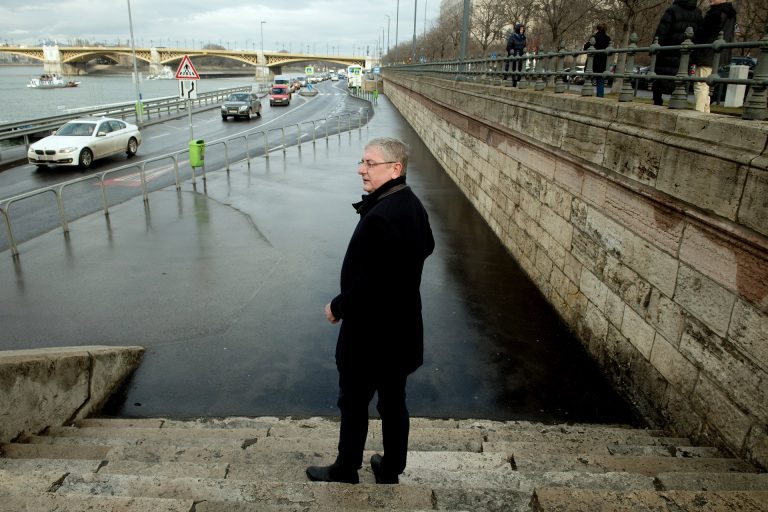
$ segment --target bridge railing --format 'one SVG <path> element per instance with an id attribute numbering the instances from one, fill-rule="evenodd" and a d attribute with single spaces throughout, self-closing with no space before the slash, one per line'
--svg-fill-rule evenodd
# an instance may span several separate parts
<path id="1" fill-rule="evenodd" d="M 68 110 L 65 114 L 10 123 L 0 124 L 0 151 L 22 145 L 28 148 L 32 137 L 51 133 L 67 122 L 74 119 L 87 116 L 101 116 L 135 120 L 137 115 L 135 101 L 88 107 Z M 181 113 L 187 107 L 187 100 L 180 99 L 176 96 L 142 100 L 142 122 L 146 122 L 160 119 L 164 116 Z M 226 99 L 233 92 L 249 91 L 254 87 L 258 87 L 258 92 L 264 92 L 268 84 L 254 84 L 254 86 L 244 86 L 221 89 L 197 94 L 197 99 L 192 100 L 192 109 L 198 109 L 213 104 L 217 104 Z"/>
<path id="2" fill-rule="evenodd" d="M 17 195 L 0 201 L 0 213 L 5 225 L 9 248 L 13 257 L 17 257 L 19 252 L 14 230 L 12 207 L 24 201 L 41 196 L 53 195 L 58 211 L 58 223 L 66 237 L 69 232 L 69 221 L 66 211 L 65 190 L 74 185 L 88 181 L 95 181 L 99 188 L 101 208 L 105 216 L 109 216 L 109 202 L 107 197 L 108 177 L 116 175 L 123 175 L 128 171 L 134 170 L 138 175 L 144 202 L 148 204 L 150 191 L 148 185 L 147 172 L 148 164 L 168 162 L 173 166 L 175 188 L 180 191 L 184 171 L 188 172 L 192 185 L 196 188 L 198 177 L 207 180 L 205 165 L 199 168 L 188 166 L 181 166 L 182 161 L 188 163 L 189 147 L 179 150 L 97 173 Z M 316 133 L 324 124 L 325 128 L 324 138 L 328 141 L 329 135 L 329 124 L 337 126 L 339 138 L 344 127 L 351 132 L 354 126 L 359 132 L 369 119 L 369 113 L 367 109 L 364 114 L 360 112 L 343 114 L 322 119 L 307 121 L 284 127 L 264 130 L 255 130 L 211 141 L 206 143 L 206 152 L 209 156 L 211 148 L 222 146 L 224 154 L 224 170 L 229 174 L 231 164 L 242 161 L 247 161 L 247 166 L 250 170 L 252 154 L 250 141 L 257 139 L 261 142 L 261 155 L 268 161 L 271 151 L 281 150 L 285 152 L 288 145 L 294 141 L 300 151 L 304 136 L 310 135 L 307 130 L 302 131 L 302 126 L 312 125 L 312 144 L 316 144 Z M 234 162 L 230 157 L 230 148 L 242 140 L 245 145 L 244 157 Z M 270 133 L 280 132 L 279 140 L 273 137 L 270 143 Z M 45 215 L 42 211 L 40 217 Z"/>
<path id="3" fill-rule="evenodd" d="M 693 30 L 689 27 L 686 31 L 686 39 L 681 45 L 660 46 L 657 38 L 649 47 L 637 47 L 637 34 L 631 34 L 629 47 L 623 48 L 594 49 L 594 39 L 587 50 L 566 51 L 563 44 L 556 52 L 539 51 L 500 59 L 494 58 L 479 58 L 389 66 L 385 69 L 429 75 L 436 75 L 455 79 L 506 83 L 513 77 L 519 88 L 532 88 L 540 91 L 552 85 L 555 93 L 564 93 L 567 87 L 578 77 L 585 79 L 580 95 L 589 97 L 595 94 L 592 79 L 624 79 L 618 101 L 631 102 L 635 97 L 635 88 L 641 80 L 671 82 L 675 86 L 668 108 L 679 109 L 688 108 L 687 91 L 691 83 L 703 82 L 710 86 L 743 85 L 749 87 L 742 115 L 743 119 L 762 120 L 768 116 L 768 29 L 759 41 L 726 43 L 721 32 L 719 38 L 711 44 L 693 44 Z M 742 79 L 718 76 L 717 72 L 720 66 L 728 64 L 719 62 L 723 49 L 748 49 L 759 48 L 759 54 L 752 78 Z M 692 74 L 689 66 L 692 52 L 703 49 L 714 50 L 713 73 L 707 77 L 699 77 Z M 623 54 L 627 56 L 624 69 L 607 70 L 601 73 L 593 71 L 593 59 L 597 55 Z M 680 54 L 680 62 L 676 75 L 660 75 L 655 72 L 658 54 L 666 52 L 676 52 Z M 636 56 L 643 53 L 650 55 L 651 61 L 646 73 L 639 73 L 635 63 Z M 566 59 L 576 61 L 579 57 L 587 59 L 583 72 L 565 66 Z"/>

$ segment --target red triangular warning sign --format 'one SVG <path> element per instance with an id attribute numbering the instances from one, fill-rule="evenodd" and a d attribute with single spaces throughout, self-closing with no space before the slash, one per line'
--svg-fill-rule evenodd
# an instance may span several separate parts
<path id="1" fill-rule="evenodd" d="M 181 80 L 199 80 L 200 77 L 193 65 L 188 55 L 184 55 L 184 56 L 178 68 L 176 73 L 175 78 Z"/>

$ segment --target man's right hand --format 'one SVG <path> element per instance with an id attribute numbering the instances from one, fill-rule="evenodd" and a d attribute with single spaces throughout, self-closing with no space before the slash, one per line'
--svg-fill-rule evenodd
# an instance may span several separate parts
<path id="1" fill-rule="evenodd" d="M 325 315 L 328 320 L 331 324 L 337 324 L 339 320 L 335 318 L 331 309 L 331 304 L 329 303 L 325 305 Z"/>

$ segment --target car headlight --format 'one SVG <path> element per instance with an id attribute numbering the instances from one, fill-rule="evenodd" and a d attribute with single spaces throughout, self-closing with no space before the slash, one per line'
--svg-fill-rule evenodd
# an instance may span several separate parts
<path id="1" fill-rule="evenodd" d="M 67 148 L 62 148 L 57 151 L 60 153 L 69 153 L 77 151 L 78 148 L 76 147 L 65 147 Z"/>
<path id="2" fill-rule="evenodd" d="M 248 106 L 241 106 L 240 108 L 239 106 L 239 111 L 244 112 L 242 111 L 246 111 L 248 110 Z"/>
<path id="3" fill-rule="evenodd" d="M 227 109 L 228 108 L 224 105 L 222 105 L 221 108 L 222 111 L 226 111 Z"/>

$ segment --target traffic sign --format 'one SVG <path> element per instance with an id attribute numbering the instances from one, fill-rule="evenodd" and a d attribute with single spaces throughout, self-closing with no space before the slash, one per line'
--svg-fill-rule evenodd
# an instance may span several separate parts
<path id="1" fill-rule="evenodd" d="M 180 99 L 197 99 L 196 81 L 192 80 L 179 80 L 179 95 Z"/>
<path id="2" fill-rule="evenodd" d="M 176 73 L 175 78 L 181 80 L 199 80 L 200 77 L 193 65 L 188 55 L 184 55 L 184 56 L 178 68 Z"/>
<path id="3" fill-rule="evenodd" d="M 310 75 L 314 74 L 314 68 L 311 66 L 306 66 L 305 69 L 305 73 L 306 75 Z"/>

